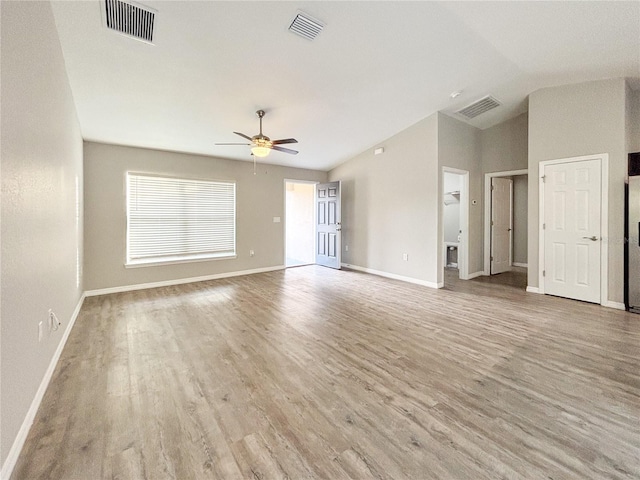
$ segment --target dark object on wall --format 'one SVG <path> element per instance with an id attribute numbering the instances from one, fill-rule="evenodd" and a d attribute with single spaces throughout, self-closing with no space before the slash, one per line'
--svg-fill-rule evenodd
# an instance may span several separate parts
<path id="1" fill-rule="evenodd" d="M 629 176 L 636 176 L 640 175 L 640 151 L 635 153 L 630 153 L 628 157 L 628 170 Z"/>

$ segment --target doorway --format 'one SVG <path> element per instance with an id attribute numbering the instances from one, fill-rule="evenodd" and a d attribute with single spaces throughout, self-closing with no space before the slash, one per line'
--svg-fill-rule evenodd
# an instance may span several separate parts
<path id="1" fill-rule="evenodd" d="M 444 284 L 454 279 L 468 279 L 468 206 L 469 172 L 449 167 L 443 167 L 442 174 L 442 211 L 442 279 Z"/>
<path id="2" fill-rule="evenodd" d="M 315 218 L 314 214 L 315 208 L 315 182 L 308 182 L 296 180 L 285 180 L 285 267 L 292 267 L 306 265 L 315 263 Z"/>
<path id="3" fill-rule="evenodd" d="M 485 174 L 485 200 L 484 265 L 484 275 L 488 276 L 508 273 L 515 278 L 505 278 L 505 281 L 521 284 L 526 289 L 526 278 L 528 262 L 528 170 L 516 170 Z"/>

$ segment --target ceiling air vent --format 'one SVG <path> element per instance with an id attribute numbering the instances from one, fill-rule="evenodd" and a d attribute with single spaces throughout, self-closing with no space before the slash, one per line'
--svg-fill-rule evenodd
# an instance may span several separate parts
<path id="1" fill-rule="evenodd" d="M 305 14 L 298 13 L 288 28 L 291 32 L 309 40 L 314 40 L 324 27 L 323 24 L 311 18 Z"/>
<path id="2" fill-rule="evenodd" d="M 472 119 L 480 115 L 501 105 L 501 103 L 492 96 L 487 96 L 455 112 L 469 119 Z"/>
<path id="3" fill-rule="evenodd" d="M 153 31 L 156 12 L 148 8 L 117 0 L 105 0 L 105 21 L 107 28 L 111 29 L 130 37 L 149 43 L 153 43 Z"/>

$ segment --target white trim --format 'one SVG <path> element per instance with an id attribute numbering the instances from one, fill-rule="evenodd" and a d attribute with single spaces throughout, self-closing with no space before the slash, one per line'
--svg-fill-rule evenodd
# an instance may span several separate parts
<path id="1" fill-rule="evenodd" d="M 528 268 L 528 263 L 514 262 L 511 264 L 516 267 L 523 267 Z"/>
<path id="2" fill-rule="evenodd" d="M 625 304 L 623 303 L 611 301 L 608 300 L 604 302 L 603 301 L 602 306 L 615 309 L 622 310 L 626 310 Z"/>
<path id="3" fill-rule="evenodd" d="M 482 276 L 485 276 L 484 271 L 478 271 L 471 274 L 468 274 L 466 279 L 469 280 Z"/>
<path id="4" fill-rule="evenodd" d="M 420 285 L 425 286 L 431 288 L 441 288 L 444 286 L 443 282 L 436 283 L 418 279 L 411 277 L 403 276 L 395 274 L 350 264 L 342 263 L 341 266 L 347 268 L 361 272 L 375 275 L 383 277 L 406 282 Z"/>
<path id="5" fill-rule="evenodd" d="M 538 294 L 540 294 L 542 293 L 538 287 L 528 286 L 526 288 L 526 292 Z"/>
<path id="6" fill-rule="evenodd" d="M 504 177 L 513 176 L 528 175 L 529 172 L 526 168 L 521 170 L 517 170 L 487 173 L 485 174 L 484 191 L 484 271 L 484 275 L 490 275 L 490 271 L 491 223 L 491 179 L 495 177 Z"/>
<path id="7" fill-rule="evenodd" d="M 601 230 L 600 234 L 601 240 L 600 244 L 601 266 L 600 279 L 601 283 L 600 290 L 600 305 L 606 306 L 610 304 L 617 304 L 617 302 L 609 302 L 608 297 L 608 254 L 609 232 L 608 211 L 609 193 L 608 189 L 609 181 L 609 173 L 608 169 L 609 157 L 607 153 L 598 154 L 543 161 L 539 162 L 539 196 L 538 215 L 539 219 L 538 232 L 539 251 L 538 268 L 538 281 L 540 293 L 545 293 L 543 272 L 545 256 L 544 253 L 544 230 L 542 226 L 544 222 L 544 183 L 541 178 L 545 175 L 545 166 L 566 163 L 570 163 L 593 160 L 600 160 L 601 168 Z"/>
<path id="8" fill-rule="evenodd" d="M 141 284 L 112 287 L 86 291 L 85 294 L 86 297 L 115 293 L 119 293 L 145 289 L 177 285 L 232 277 L 281 270 L 285 268 L 284 264 L 276 266 L 240 271 L 230 272 L 197 277 L 193 277 Z"/>
<path id="9" fill-rule="evenodd" d="M 38 389 L 33 399 L 21 426 L 0 472 L 0 478 L 9 479 L 12 473 L 21 452 L 41 403 L 52 377 L 62 352 L 72 329 L 78 316 L 86 295 L 83 293 L 78 302 L 59 342 L 57 349 L 52 357 Z"/>
<path id="10" fill-rule="evenodd" d="M 451 167 L 443 166 L 440 177 L 439 186 L 444 189 L 444 172 L 460 175 L 462 180 L 460 199 L 460 230 L 462 230 L 458 247 L 458 262 L 459 278 L 465 280 L 470 279 L 468 270 L 469 266 L 469 181 L 470 174 L 469 171 Z M 438 241 L 438 247 L 439 255 L 442 255 L 442 260 L 438 275 L 443 281 L 431 285 L 444 285 L 444 269 L 446 265 L 446 252 L 444 248 L 444 205 L 443 201 L 444 192 L 438 191 L 438 198 L 439 209 L 438 228 L 442 231 Z"/>

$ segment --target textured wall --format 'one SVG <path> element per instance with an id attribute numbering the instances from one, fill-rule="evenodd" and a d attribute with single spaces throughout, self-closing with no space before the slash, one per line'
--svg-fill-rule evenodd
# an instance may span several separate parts
<path id="1" fill-rule="evenodd" d="M 2 2 L 1 13 L 1 167 L 2 171 L 1 244 L 2 299 L 1 310 L 1 457 L 3 466 L 11 448 L 81 295 L 83 287 L 80 269 L 82 262 L 82 140 L 50 4 L 46 2 Z M 64 326 L 38 343 L 38 322 L 47 320 L 50 307 Z"/>
<path id="2" fill-rule="evenodd" d="M 438 278 L 439 245 L 438 240 L 438 178 L 437 113 L 380 143 L 386 148 L 382 155 L 373 155 L 373 147 L 329 172 L 330 180 L 342 180 L 343 253 L 342 260 L 345 263 L 424 281 L 436 285 Z M 402 253 L 408 253 L 408 261 L 403 260 Z M 343 249 L 348 245 L 349 251 Z"/>

